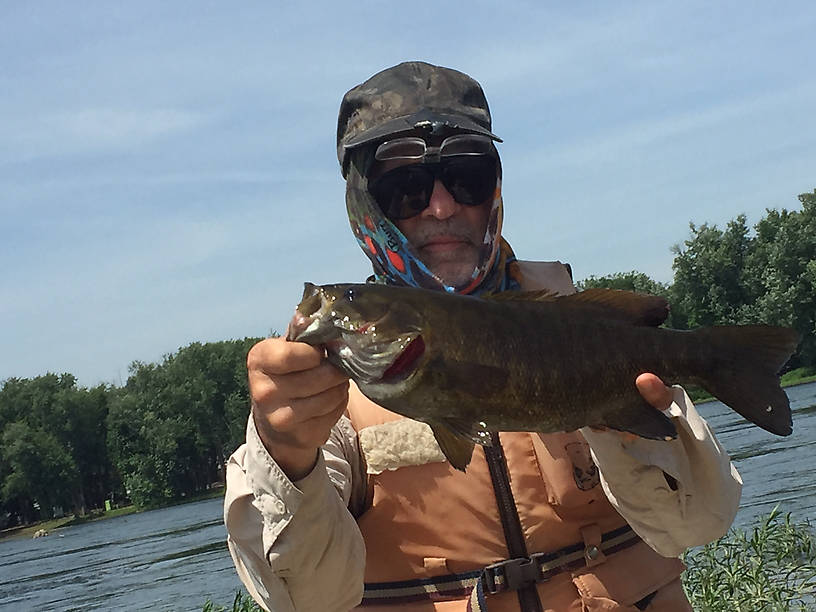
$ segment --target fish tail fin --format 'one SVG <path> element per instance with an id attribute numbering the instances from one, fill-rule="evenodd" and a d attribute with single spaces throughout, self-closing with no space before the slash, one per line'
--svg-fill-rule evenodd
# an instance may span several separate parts
<path id="1" fill-rule="evenodd" d="M 762 325 L 744 326 L 722 326 L 698 329 L 694 332 L 707 342 L 714 355 L 713 367 L 708 371 L 697 374 L 697 382 L 707 391 L 751 422 L 774 434 L 786 436 L 792 433 L 792 418 L 788 398 L 779 383 L 779 372 L 796 349 L 801 337 L 794 329 Z"/>

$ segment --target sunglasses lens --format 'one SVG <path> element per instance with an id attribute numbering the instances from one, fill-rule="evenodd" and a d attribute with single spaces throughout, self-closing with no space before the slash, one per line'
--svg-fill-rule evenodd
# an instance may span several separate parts
<path id="1" fill-rule="evenodd" d="M 391 170 L 375 180 L 369 185 L 369 189 L 384 214 L 391 219 L 398 220 L 409 218 L 418 214 L 428 206 L 434 183 L 434 174 L 426 166 L 414 164 Z"/>
<path id="2" fill-rule="evenodd" d="M 482 204 L 492 197 L 496 184 L 496 163 L 494 158 L 490 156 L 475 156 L 449 159 L 442 164 L 441 179 L 446 188 L 456 201 L 465 205 L 474 206 Z"/>

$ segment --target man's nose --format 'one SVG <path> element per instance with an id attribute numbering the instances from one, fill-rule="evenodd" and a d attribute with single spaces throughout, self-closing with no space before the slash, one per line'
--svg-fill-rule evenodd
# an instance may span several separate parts
<path id="1" fill-rule="evenodd" d="M 462 205 L 456 201 L 440 180 L 435 180 L 433 190 L 430 199 L 429 205 L 422 213 L 423 216 L 436 218 L 442 220 L 446 219 L 452 216 L 459 210 Z"/>

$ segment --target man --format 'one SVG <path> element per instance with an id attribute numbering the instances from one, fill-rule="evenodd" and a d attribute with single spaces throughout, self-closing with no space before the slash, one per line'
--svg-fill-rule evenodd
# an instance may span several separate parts
<path id="1" fill-rule="evenodd" d="M 671 417 L 680 434 L 675 442 L 650 441 L 615 432 L 589 429 L 564 434 L 494 433 L 494 447 L 478 448 L 465 474 L 445 462 L 427 426 L 386 411 L 368 400 L 315 347 L 274 337 L 257 344 L 247 356 L 252 407 L 245 444 L 229 459 L 225 513 L 230 549 L 241 579 L 255 599 L 271 610 L 347 610 L 361 603 L 374 610 L 463 610 L 468 607 L 495 610 L 690 610 L 678 579 L 684 567 L 677 557 L 688 547 L 715 539 L 727 530 L 737 510 L 742 481 L 724 452 L 681 388 L 669 388 L 648 372 L 633 381 L 648 402 Z M 338 156 L 347 185 L 346 198 L 352 231 L 375 267 L 372 281 L 481 295 L 512 289 L 548 289 L 562 293 L 574 292 L 568 267 L 558 262 L 519 262 L 502 236 L 501 167 L 487 103 L 479 83 L 460 72 L 413 61 L 389 68 L 349 91 L 342 100 L 338 125 Z"/>

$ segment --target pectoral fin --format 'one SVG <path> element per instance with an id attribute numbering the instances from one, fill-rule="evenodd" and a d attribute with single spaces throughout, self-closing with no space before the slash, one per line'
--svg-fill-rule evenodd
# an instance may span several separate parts
<path id="1" fill-rule="evenodd" d="M 448 461 L 457 469 L 464 472 L 471 459 L 475 443 L 471 440 L 458 435 L 441 423 L 429 423 L 437 442 Z"/>
<path id="2" fill-rule="evenodd" d="M 449 418 L 441 418 L 439 421 L 440 426 L 445 428 L 452 434 L 462 438 L 468 439 L 483 446 L 493 446 L 490 434 L 484 423 L 475 423 L 463 419 Z"/>

